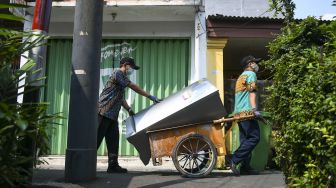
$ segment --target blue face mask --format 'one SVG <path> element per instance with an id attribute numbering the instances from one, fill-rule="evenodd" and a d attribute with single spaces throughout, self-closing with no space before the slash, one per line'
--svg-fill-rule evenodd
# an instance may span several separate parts
<path id="1" fill-rule="evenodd" d="M 133 68 L 129 67 L 127 71 L 126 72 L 127 75 L 129 76 L 133 74 L 134 70 Z"/>
<path id="2" fill-rule="evenodd" d="M 259 66 L 255 63 L 251 65 L 251 66 L 255 73 L 256 71 L 256 74 L 259 70 Z"/>

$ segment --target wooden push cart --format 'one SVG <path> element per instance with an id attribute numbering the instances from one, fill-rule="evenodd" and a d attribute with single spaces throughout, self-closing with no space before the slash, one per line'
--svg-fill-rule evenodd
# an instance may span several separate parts
<path id="1" fill-rule="evenodd" d="M 225 142 L 225 138 L 223 134 L 223 124 L 227 122 L 231 122 L 236 120 L 251 119 L 255 117 L 254 115 L 247 115 L 240 117 L 228 118 L 224 118 L 204 123 L 200 123 L 180 126 L 162 129 L 151 131 L 147 131 L 149 138 L 151 153 L 151 157 L 154 165 L 162 165 L 162 157 L 167 156 L 171 156 L 176 169 L 184 176 L 189 177 L 202 177 L 207 175 L 212 171 L 216 164 L 217 156 L 226 156 Z"/>

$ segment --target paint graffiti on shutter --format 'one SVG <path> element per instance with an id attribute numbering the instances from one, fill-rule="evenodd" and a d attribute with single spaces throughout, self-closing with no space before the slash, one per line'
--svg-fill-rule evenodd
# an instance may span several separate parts
<path id="1" fill-rule="evenodd" d="M 132 51 L 133 53 L 136 49 L 137 48 L 130 46 L 132 45 L 126 42 L 121 42 L 123 43 L 112 44 L 108 44 L 105 46 L 101 48 L 101 60 L 100 79 L 99 94 L 101 93 L 108 79 L 112 72 L 115 68 L 119 68 L 119 61 L 124 57 L 132 57 Z M 128 116 L 128 112 L 127 112 L 122 108 L 119 114 L 118 118 L 120 130 L 122 130 L 121 133 L 125 134 L 126 130 L 123 129 L 126 129 L 122 125 L 122 121 L 126 119 Z M 127 92 L 127 96 L 125 96 L 125 99 L 130 106 L 134 103 L 135 97 L 135 92 Z M 129 78 L 132 82 L 136 83 L 136 71 L 134 71 L 134 72 Z"/>
<path id="2" fill-rule="evenodd" d="M 133 51 L 135 51 L 136 48 L 133 48 L 130 43 L 124 42 L 123 43 L 117 44 L 111 44 L 107 45 L 101 49 L 101 62 L 105 61 L 104 60 L 109 58 L 112 57 L 115 59 L 119 59 L 119 60 L 123 57 L 132 57 L 130 56 Z"/>

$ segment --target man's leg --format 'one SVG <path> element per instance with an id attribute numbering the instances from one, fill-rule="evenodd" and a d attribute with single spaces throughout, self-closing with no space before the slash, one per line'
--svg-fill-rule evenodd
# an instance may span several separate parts
<path id="1" fill-rule="evenodd" d="M 241 170 L 247 170 L 251 169 L 250 164 L 251 159 L 252 155 L 252 153 L 250 153 L 241 163 Z"/>
<path id="2" fill-rule="evenodd" d="M 238 122 L 240 134 L 240 146 L 243 145 L 246 140 L 247 142 L 247 138 L 248 134 L 246 130 L 246 128 L 245 130 L 243 126 L 242 128 L 242 123 L 240 122 Z M 236 149 L 239 150 L 239 149 L 240 148 Z M 244 159 L 243 163 L 245 161 Z"/>
<path id="3" fill-rule="evenodd" d="M 98 114 L 98 123 L 97 140 L 97 150 L 98 150 L 104 137 L 105 137 L 105 135 L 109 126 L 109 122 L 107 118 L 103 118 L 105 117 Z"/>
<path id="4" fill-rule="evenodd" d="M 242 145 L 247 139 L 247 132 L 240 126 L 242 126 L 240 122 L 237 124 L 239 124 L 240 138 L 240 145 Z M 249 166 L 252 154 L 251 156 L 251 154 L 243 160 L 241 164 L 241 168 L 239 169 L 243 170 L 241 169 L 245 169 L 249 168 Z"/>
<path id="5" fill-rule="evenodd" d="M 240 150 L 239 149 L 247 139 L 246 140 L 247 134 L 247 133 L 245 129 L 243 129 L 241 122 L 238 122 L 240 137 L 239 136 L 240 140 L 240 145 L 238 149 L 236 150 Z M 237 163 L 233 160 L 235 153 L 233 153 L 229 161 L 229 165 L 231 170 L 232 170 L 235 175 L 239 175 L 239 171 L 237 165 L 238 167 L 238 163 Z"/>
<path id="6" fill-rule="evenodd" d="M 119 141 L 119 133 L 118 122 L 113 120 L 110 120 L 110 125 L 107 130 L 105 135 L 106 145 L 107 143 L 108 157 L 108 162 L 109 164 L 107 172 L 112 173 L 126 173 L 127 171 L 127 169 L 121 168 L 118 163 L 118 159 Z"/>
<path id="7" fill-rule="evenodd" d="M 109 125 L 106 132 L 105 133 L 105 139 L 107 147 L 109 154 L 113 154 L 118 156 L 119 144 L 119 131 L 118 122 L 113 120 L 110 120 L 109 123 Z"/>
<path id="8" fill-rule="evenodd" d="M 246 136 L 246 140 L 243 140 L 239 147 L 235 152 L 232 158 L 232 162 L 231 167 L 234 167 L 244 160 L 248 160 L 248 158 L 254 148 L 258 143 L 260 139 L 260 135 L 258 122 L 255 120 L 245 120 L 247 121 L 242 121 L 241 120 L 239 129 L 240 128 Z M 237 174 L 237 169 L 233 169 L 231 170 L 236 171 L 235 174 Z"/>
<path id="9" fill-rule="evenodd" d="M 254 148 L 253 148 L 250 153 L 242 162 L 241 169 L 240 168 L 240 173 L 244 175 L 255 175 L 259 174 L 259 171 L 254 169 L 250 166 L 250 162 L 252 157 L 252 152 Z M 256 131 L 256 130 L 252 131 L 251 132 L 252 137 L 256 137 L 260 139 L 260 130 Z M 257 120 L 256 120 L 252 122 L 254 127 L 259 127 L 258 122 Z"/>

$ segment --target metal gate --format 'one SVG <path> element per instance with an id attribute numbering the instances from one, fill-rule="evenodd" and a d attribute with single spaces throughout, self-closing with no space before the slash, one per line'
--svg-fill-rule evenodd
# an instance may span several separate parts
<path id="1" fill-rule="evenodd" d="M 125 40 L 121 39 L 106 39 L 102 41 L 100 89 L 100 92 L 113 68 L 119 67 L 119 61 L 122 57 L 127 56 L 133 57 L 141 68 L 136 74 L 132 75 L 131 79 L 146 91 L 161 98 L 164 98 L 188 85 L 190 78 L 190 39 L 129 39 Z M 51 154 L 56 155 L 61 155 L 65 154 L 67 138 L 68 114 L 69 103 L 72 41 L 71 39 L 53 39 L 49 41 L 47 64 L 47 86 L 45 90 L 45 101 L 50 102 L 48 113 L 60 113 L 65 118 L 56 121 L 57 125 L 52 125 L 49 130 Z M 122 121 L 127 118 L 127 113 L 121 109 L 119 116 L 120 143 L 119 152 L 120 155 L 134 156 L 138 155 L 135 149 L 125 140 L 125 128 Z M 133 110 L 137 112 L 147 107 L 152 104 L 148 99 L 139 95 L 132 91 L 127 90 L 126 95 L 126 100 L 130 103 Z M 98 151 L 98 155 L 106 155 L 106 150 L 105 141 Z"/>

